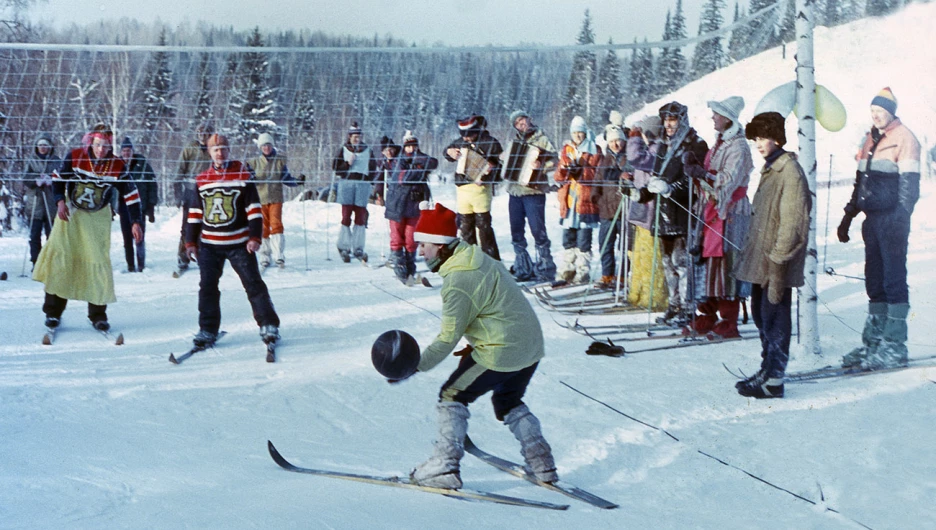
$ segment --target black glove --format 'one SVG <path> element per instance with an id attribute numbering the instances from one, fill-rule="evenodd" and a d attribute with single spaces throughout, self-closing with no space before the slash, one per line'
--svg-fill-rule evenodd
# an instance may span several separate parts
<path id="1" fill-rule="evenodd" d="M 151 223 L 155 223 L 155 217 L 154 213 L 149 213 L 148 216 L 148 221 Z"/>
<path id="2" fill-rule="evenodd" d="M 837 235 L 840 242 L 845 243 L 849 242 L 850 238 L 848 234 L 851 222 L 855 216 L 847 213 L 846 213 L 837 229 Z"/>
<path id="3" fill-rule="evenodd" d="M 604 355 L 612 357 L 619 357 L 624 355 L 625 351 L 623 347 L 615 345 L 609 340 L 606 342 L 602 342 L 598 341 L 592 342 L 586 351 L 586 354 L 591 355 Z"/>
<path id="4" fill-rule="evenodd" d="M 460 350 L 453 352 L 453 355 L 458 357 L 462 357 L 469 356 L 474 350 L 473 346 L 469 344 L 469 345 Z"/>
<path id="5" fill-rule="evenodd" d="M 685 151 L 681 157 L 681 161 L 684 166 L 693 165 L 701 165 L 701 164 L 693 151 Z"/>

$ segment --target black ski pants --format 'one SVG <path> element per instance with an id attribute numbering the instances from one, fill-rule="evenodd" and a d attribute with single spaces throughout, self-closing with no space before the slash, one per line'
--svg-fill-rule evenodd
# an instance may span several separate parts
<path id="1" fill-rule="evenodd" d="M 57 318 L 61 317 L 67 305 L 68 300 L 53 294 L 45 293 L 45 298 L 43 306 L 43 313 L 48 317 Z M 88 302 L 88 317 L 91 322 L 103 321 L 107 321 L 106 309 L 108 305 L 98 305 Z"/>
<path id="2" fill-rule="evenodd" d="M 792 288 L 785 288 L 780 304 L 772 304 L 769 300 L 767 290 L 758 284 L 753 284 L 751 298 L 752 317 L 759 332 L 762 348 L 762 361 L 761 368 L 768 378 L 783 378 L 788 363 L 792 329 Z"/>
<path id="3" fill-rule="evenodd" d="M 862 226 L 862 236 L 865 243 L 865 286 L 870 303 L 904 304 L 909 302 L 909 292 L 907 280 L 907 260 L 910 224 L 910 216 L 899 206 L 890 212 L 868 212 Z"/>
<path id="4" fill-rule="evenodd" d="M 200 274 L 199 307 L 199 329 L 215 333 L 219 332 L 221 319 L 219 282 L 223 272 L 225 260 L 230 261 L 232 267 L 241 280 L 252 308 L 254 318 L 258 326 L 272 325 L 279 326 L 280 321 L 272 303 L 268 289 L 261 276 L 256 256 L 248 252 L 245 245 L 240 244 L 229 247 L 201 244 L 199 248 L 198 259 Z"/>

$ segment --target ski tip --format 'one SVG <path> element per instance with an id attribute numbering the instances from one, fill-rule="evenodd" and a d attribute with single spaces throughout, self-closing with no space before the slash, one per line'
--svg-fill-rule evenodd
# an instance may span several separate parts
<path id="1" fill-rule="evenodd" d="M 115 345 L 119 346 L 124 344 L 124 337 L 122 333 L 119 333 L 115 341 Z"/>
<path id="2" fill-rule="evenodd" d="M 169 361 L 170 363 L 178 365 L 179 363 L 178 361 L 172 352 L 169 357 Z"/>
<path id="3" fill-rule="evenodd" d="M 49 336 L 48 335 L 44 335 L 42 340 L 42 344 L 48 346 L 52 344 L 52 342 Z"/>

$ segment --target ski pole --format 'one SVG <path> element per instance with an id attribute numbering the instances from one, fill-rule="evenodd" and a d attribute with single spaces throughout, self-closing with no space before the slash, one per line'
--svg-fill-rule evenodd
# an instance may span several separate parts
<path id="1" fill-rule="evenodd" d="M 830 158 L 829 167 L 829 181 L 827 189 L 827 203 L 825 225 L 825 239 L 823 251 L 823 269 L 826 270 L 826 265 L 827 249 L 829 229 L 830 202 L 831 196 L 832 174 L 832 167 L 833 155 L 830 153 L 829 160 Z"/>

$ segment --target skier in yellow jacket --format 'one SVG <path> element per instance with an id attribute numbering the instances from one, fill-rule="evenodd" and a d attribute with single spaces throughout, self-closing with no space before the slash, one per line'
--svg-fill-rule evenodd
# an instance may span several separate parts
<path id="1" fill-rule="evenodd" d="M 438 406 L 439 432 L 432 457 L 412 471 L 411 477 L 417 484 L 458 490 L 461 486 L 459 462 L 463 455 L 469 412 L 467 406 L 491 390 L 495 416 L 507 425 L 521 444 L 521 451 L 528 469 L 537 479 L 550 483 L 558 480 L 551 449 L 542 434 L 539 421 L 521 400 L 544 352 L 544 340 L 538 319 L 517 284 L 503 265 L 483 252 L 480 248 L 457 239 L 456 213 L 436 203 L 435 210 L 423 210 L 416 228 L 415 238 L 430 269 L 443 277 L 444 283 L 441 293 L 443 300 L 442 330 L 433 343 L 422 351 L 418 371 L 428 371 L 443 361 L 464 336 L 470 345 L 454 354 L 460 357 L 459 365 L 441 389 Z"/>

